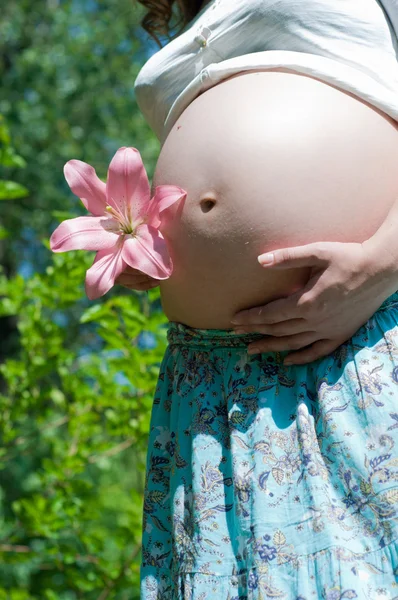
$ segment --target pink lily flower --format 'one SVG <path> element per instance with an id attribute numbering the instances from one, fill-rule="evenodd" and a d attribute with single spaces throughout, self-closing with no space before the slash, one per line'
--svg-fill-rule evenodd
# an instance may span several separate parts
<path id="1" fill-rule="evenodd" d="M 159 230 L 160 225 L 166 221 L 165 209 L 186 196 L 186 192 L 177 186 L 169 185 L 156 186 L 154 197 L 150 199 L 150 188 L 148 178 L 140 154 L 135 147 L 120 147 L 109 164 L 106 184 L 100 180 L 92 166 L 75 158 L 64 165 L 64 174 L 69 187 L 81 200 L 92 216 L 83 216 L 63 221 L 51 235 L 50 246 L 52 251 L 59 252 L 80 249 L 97 251 L 93 264 L 86 272 L 85 288 L 88 298 L 92 300 L 103 296 L 114 284 L 116 278 L 129 266 L 159 280 L 167 279 L 172 273 L 173 265 L 164 238 Z"/>

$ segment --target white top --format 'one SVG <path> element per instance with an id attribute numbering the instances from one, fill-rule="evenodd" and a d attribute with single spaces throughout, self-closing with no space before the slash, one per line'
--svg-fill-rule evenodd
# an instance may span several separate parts
<path id="1" fill-rule="evenodd" d="M 182 33 L 150 57 L 139 72 L 134 85 L 137 103 L 144 116 L 162 144 L 181 113 L 198 95 L 222 80 L 238 72 L 282 67 L 317 78 L 358 96 L 398 121 L 398 0 L 211 0 L 184 29 Z"/>

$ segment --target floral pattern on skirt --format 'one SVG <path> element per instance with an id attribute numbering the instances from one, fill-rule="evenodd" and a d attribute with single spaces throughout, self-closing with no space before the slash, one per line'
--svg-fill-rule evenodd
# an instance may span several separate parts
<path id="1" fill-rule="evenodd" d="M 141 580 L 141 600 L 262 600 L 267 598 L 289 600 L 339 600 L 353 598 L 372 600 L 398 600 L 398 292 L 392 295 L 354 336 L 329 355 L 306 365 L 283 366 L 283 358 L 288 352 L 247 353 L 246 346 L 261 334 L 236 334 L 231 330 L 195 329 L 176 322 L 168 323 L 168 345 L 161 366 L 151 414 L 143 513 Z"/>

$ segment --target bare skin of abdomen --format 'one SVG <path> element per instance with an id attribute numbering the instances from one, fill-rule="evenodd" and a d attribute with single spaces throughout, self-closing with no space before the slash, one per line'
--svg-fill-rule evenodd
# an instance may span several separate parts
<path id="1" fill-rule="evenodd" d="M 161 230 L 167 242 L 174 265 L 172 276 L 160 284 L 163 310 L 170 321 L 177 321 L 192 327 L 211 329 L 232 329 L 231 318 L 239 310 L 260 305 L 288 295 L 306 284 L 310 269 L 269 270 L 262 268 L 256 259 L 259 254 L 277 249 L 321 241 L 363 242 L 376 232 L 398 195 L 397 159 L 398 155 L 398 124 L 384 113 L 352 95 L 306 75 L 276 69 L 268 71 L 241 73 L 221 82 L 196 98 L 178 119 L 162 147 L 151 185 L 172 184 L 182 187 L 187 193 L 186 200 L 169 208 L 170 221 Z"/>

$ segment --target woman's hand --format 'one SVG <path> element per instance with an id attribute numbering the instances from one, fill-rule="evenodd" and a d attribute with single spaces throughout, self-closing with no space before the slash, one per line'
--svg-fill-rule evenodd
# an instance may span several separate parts
<path id="1" fill-rule="evenodd" d="M 115 283 L 127 288 L 141 291 L 144 290 L 148 290 L 158 286 L 160 281 L 149 276 L 138 270 L 128 266 L 115 280 Z"/>
<path id="2" fill-rule="evenodd" d="M 238 312 L 232 321 L 236 332 L 256 332 L 267 334 L 264 338 L 249 345 L 247 350 L 251 353 L 258 352 L 295 350 L 285 359 L 284 364 L 304 364 L 329 354 L 346 341 L 370 318 L 388 296 L 398 289 L 397 275 L 392 276 L 391 259 L 387 250 L 377 253 L 370 239 L 363 243 L 317 242 L 308 245 L 276 250 L 272 253 L 261 255 L 257 258 L 264 268 L 280 268 L 311 267 L 309 280 L 303 288 L 287 297 L 270 302 L 264 306 Z M 273 263 L 263 264 L 264 258 L 273 254 Z"/>

